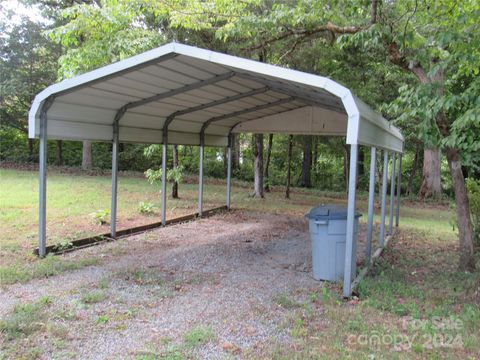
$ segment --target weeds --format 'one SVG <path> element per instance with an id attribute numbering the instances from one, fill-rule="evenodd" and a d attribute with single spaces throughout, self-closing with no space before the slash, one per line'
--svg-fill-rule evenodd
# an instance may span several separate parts
<path id="1" fill-rule="evenodd" d="M 47 315 L 45 310 L 51 303 L 51 299 L 47 297 L 43 297 L 35 303 L 19 304 L 13 310 L 5 319 L 0 321 L 0 332 L 3 332 L 8 340 L 13 340 L 17 338 L 28 336 L 44 328 Z"/>
<path id="2" fill-rule="evenodd" d="M 143 201 L 138 204 L 138 210 L 141 214 L 146 215 L 150 215 L 148 216 L 154 215 L 154 211 L 155 207 L 153 203 L 149 202 L 145 202 Z"/>
<path id="3" fill-rule="evenodd" d="M 84 304 L 92 304 L 97 303 L 102 301 L 106 298 L 106 294 L 102 291 L 91 291 L 93 292 L 86 293 L 82 295 L 81 300 Z"/>
<path id="4" fill-rule="evenodd" d="M 0 267 L 0 285 L 9 285 L 19 282 L 24 283 L 37 278 L 45 278 L 54 276 L 66 271 L 69 271 L 79 269 L 83 267 L 90 266 L 98 264 L 98 259 L 92 259 L 66 260 L 56 256 L 50 255 L 43 259 L 40 259 L 28 265 L 24 265 L 16 264 L 4 267 Z"/>
<path id="5" fill-rule="evenodd" d="M 192 348 L 198 347 L 206 344 L 211 341 L 215 338 L 215 334 L 212 328 L 208 326 L 209 327 L 200 325 L 187 332 L 184 336 L 184 343 L 187 347 Z"/>
<path id="6" fill-rule="evenodd" d="M 105 210 L 98 210 L 90 214 L 91 217 L 93 222 L 98 225 L 103 225 L 107 224 L 107 220 L 110 214 L 110 211 L 107 209 L 103 209 Z"/>

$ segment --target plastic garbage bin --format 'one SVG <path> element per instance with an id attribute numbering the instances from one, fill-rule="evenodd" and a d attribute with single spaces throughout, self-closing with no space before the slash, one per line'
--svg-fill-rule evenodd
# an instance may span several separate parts
<path id="1" fill-rule="evenodd" d="M 336 205 L 323 205 L 311 209 L 311 210 L 306 216 L 309 220 L 309 229 L 312 246 L 312 261 L 313 275 L 314 279 L 319 280 L 337 281 L 343 279 L 344 274 L 346 242 L 347 212 L 347 208 Z M 355 215 L 353 245 L 352 270 L 352 280 L 355 276 L 356 272 L 356 254 L 358 227 L 358 220 L 361 214 L 356 211 Z"/>

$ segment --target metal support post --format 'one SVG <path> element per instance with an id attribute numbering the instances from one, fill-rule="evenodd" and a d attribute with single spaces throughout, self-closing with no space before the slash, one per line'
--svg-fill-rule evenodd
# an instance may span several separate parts
<path id="1" fill-rule="evenodd" d="M 119 137 L 119 127 L 117 121 L 115 121 L 113 127 L 112 157 L 112 173 L 111 206 L 111 214 L 110 219 L 111 235 L 114 239 L 116 236 L 116 231 L 117 209 L 117 195 L 118 173 L 118 159 Z"/>
<path id="2" fill-rule="evenodd" d="M 384 150 L 384 156 L 383 171 L 382 182 L 381 205 L 381 217 L 380 228 L 379 241 L 379 245 L 382 249 L 384 247 L 385 233 L 385 223 L 386 201 L 387 186 L 388 178 L 388 166 L 389 156 L 388 151 Z"/>
<path id="3" fill-rule="evenodd" d="M 392 153 L 392 159 L 391 180 L 390 198 L 389 219 L 389 223 L 388 234 L 392 236 L 393 230 L 393 219 L 394 215 L 395 199 L 395 185 L 396 163 L 396 153 Z"/>
<path id="4" fill-rule="evenodd" d="M 348 198 L 347 219 L 346 239 L 345 258 L 343 293 L 343 297 L 348 297 L 351 295 L 352 271 L 352 265 L 355 260 L 356 262 L 356 255 L 353 251 L 354 247 L 354 240 L 355 213 L 356 191 L 357 170 L 358 150 L 358 144 L 352 144 L 350 150 L 350 161 L 349 184 Z"/>
<path id="5" fill-rule="evenodd" d="M 374 209 L 375 184 L 376 157 L 376 147 L 371 147 L 370 170 L 369 189 L 368 212 L 367 234 L 366 259 L 366 263 L 370 263 L 372 248 L 373 225 Z"/>

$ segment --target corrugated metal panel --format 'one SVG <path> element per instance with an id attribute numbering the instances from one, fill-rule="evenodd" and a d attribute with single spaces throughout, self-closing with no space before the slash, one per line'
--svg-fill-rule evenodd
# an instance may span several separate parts
<path id="1" fill-rule="evenodd" d="M 141 91 L 138 90 L 117 85 L 107 81 L 107 82 L 100 83 L 96 84 L 92 87 L 96 89 L 104 90 L 119 94 L 123 96 L 124 95 L 129 95 L 140 98 L 141 99 L 154 95 L 153 93 L 144 91 L 145 90 Z"/>
<path id="2" fill-rule="evenodd" d="M 217 133 L 223 135 L 228 128 L 238 122 L 259 118 L 267 125 L 272 117 L 279 116 L 282 120 L 287 116 L 294 116 L 289 124 L 284 124 L 284 130 L 295 131 L 287 126 L 297 123 L 305 128 L 304 120 L 295 118 L 304 110 L 292 110 L 306 105 L 317 104 L 311 112 L 311 128 L 318 132 L 320 126 L 328 135 L 338 131 L 339 119 L 348 119 L 346 131 L 347 143 L 369 145 L 401 152 L 403 148 L 403 137 L 399 131 L 361 101 L 353 96 L 348 89 L 330 79 L 179 44 L 170 44 L 49 87 L 35 98 L 29 118 L 29 136 L 38 136 L 38 118 L 45 99 L 52 94 L 60 94 L 47 114 L 52 123 L 48 127 L 48 137 L 85 138 L 111 140 L 111 127 L 118 110 L 126 104 L 146 99 L 156 101 L 129 109 L 120 122 L 121 140 L 145 142 L 154 139 L 158 141 L 166 117 L 180 110 L 206 104 L 267 86 L 272 90 L 267 92 L 246 97 L 180 116 L 170 126 L 174 135 L 168 137 L 178 143 L 198 143 L 198 135 L 191 132 L 197 132 L 202 123 L 222 115 L 227 117 L 207 127 L 206 134 Z M 155 95 L 181 88 L 191 83 L 195 89 L 181 94 L 176 91 L 167 98 L 160 99 Z M 297 100 L 267 107 L 261 105 L 293 95 Z M 215 76 L 226 74 L 231 71 L 236 72 L 235 76 L 215 83 Z M 209 139 L 213 143 L 226 143 L 225 135 Z M 206 80 L 210 84 L 201 89 L 199 82 Z M 280 124 L 271 124 L 277 131 Z M 323 107 L 322 112 L 318 112 L 318 107 Z"/>
<path id="3" fill-rule="evenodd" d="M 212 77 L 212 73 L 207 72 L 184 64 L 184 63 L 176 61 L 177 60 L 173 59 L 161 63 L 161 67 L 169 70 L 173 73 L 178 74 L 184 74 L 194 79 L 199 80 L 204 80 Z"/>
<path id="4" fill-rule="evenodd" d="M 235 127 L 232 132 L 236 133 L 241 132 L 277 133 L 292 134 L 326 134 L 334 136 L 341 135 L 345 135 L 347 128 L 347 117 L 338 113 L 316 107 L 307 106 L 284 112 L 275 114 L 261 118 L 257 118 L 240 124 Z"/>
<path id="5" fill-rule="evenodd" d="M 103 123 L 113 123 L 113 119 L 116 113 L 115 110 L 102 109 L 93 107 L 77 105 L 73 104 L 64 104 L 59 102 L 55 102 L 49 110 L 49 118 L 63 119 L 73 121 L 82 121 L 87 123 L 92 122 Z"/>
<path id="6" fill-rule="evenodd" d="M 154 88 L 156 93 L 161 93 L 170 90 L 178 88 L 184 85 L 186 85 L 181 82 L 177 81 L 173 81 L 166 78 L 153 76 L 153 75 L 142 72 L 141 71 L 129 74 L 123 76 L 123 78 L 131 80 L 139 84 L 133 85 L 137 87 L 140 86 L 147 85 L 151 86 L 152 92 Z"/>
<path id="7" fill-rule="evenodd" d="M 153 65 L 143 69 L 141 72 L 146 75 L 150 76 L 150 79 L 160 81 L 164 79 L 173 81 L 175 83 L 186 85 L 191 83 L 195 80 L 184 74 L 174 74 L 157 65 Z"/>
<path id="8" fill-rule="evenodd" d="M 163 128 L 166 117 L 162 117 L 158 116 L 143 114 L 132 112 L 127 112 L 122 120 L 122 125 L 132 127 L 139 127 L 144 128 L 159 129 Z"/>
<path id="9" fill-rule="evenodd" d="M 224 73 L 228 71 L 225 67 L 209 62 L 198 60 L 194 58 L 183 55 L 179 55 L 176 59 L 181 62 L 188 65 L 192 66 L 198 69 L 203 69 L 208 72 L 212 74 L 220 74 Z"/>
<path id="10" fill-rule="evenodd" d="M 105 97 L 99 96 L 75 93 L 73 94 L 69 94 L 59 97 L 57 100 L 58 103 L 69 104 L 81 105 L 94 108 L 115 110 L 123 106 L 127 101 L 118 99 L 113 99 Z"/>
<path id="11" fill-rule="evenodd" d="M 140 91 L 144 91 L 152 95 L 164 92 L 168 90 L 159 86 L 154 86 L 127 78 L 123 76 L 122 77 L 114 78 L 108 81 L 111 83 L 127 89 L 131 89 Z"/>

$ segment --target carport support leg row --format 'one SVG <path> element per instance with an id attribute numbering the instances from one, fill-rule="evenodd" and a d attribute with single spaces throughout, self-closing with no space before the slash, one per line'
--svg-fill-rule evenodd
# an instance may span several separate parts
<path id="1" fill-rule="evenodd" d="M 358 151 L 360 146 L 371 148 L 371 155 L 367 243 L 367 260 L 372 252 L 375 183 L 374 179 L 376 150 L 384 151 L 379 250 L 383 247 L 384 241 L 389 152 L 394 160 L 398 154 L 398 171 L 392 163 L 389 234 L 393 232 L 394 213 L 397 228 L 399 222 L 400 204 L 401 157 L 404 147 L 404 138 L 399 130 L 355 96 L 345 87 L 327 78 L 176 43 L 172 43 L 50 86 L 36 96 L 29 114 L 29 138 L 40 138 L 39 163 L 39 242 L 38 254 L 42 257 L 46 255 L 47 236 L 46 231 L 46 165 L 47 139 L 104 141 L 112 143 L 112 169 L 111 224 L 109 239 L 127 231 L 117 229 L 118 165 L 120 143 L 162 144 L 161 219 L 160 225 L 164 226 L 173 221 L 167 219 L 167 148 L 169 144 L 200 146 L 198 211 L 193 217 L 210 211 L 203 209 L 204 163 L 204 147 L 227 147 L 226 209 L 231 209 L 232 147 L 232 135 L 239 133 L 268 133 L 343 136 L 350 147 L 350 157 L 345 268 L 343 291 L 345 297 L 351 296 L 354 282 L 351 270 L 356 258 L 354 232 Z M 395 200 L 395 179 L 397 191 Z"/>

